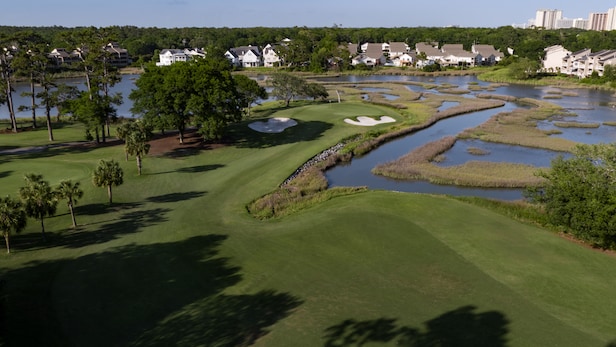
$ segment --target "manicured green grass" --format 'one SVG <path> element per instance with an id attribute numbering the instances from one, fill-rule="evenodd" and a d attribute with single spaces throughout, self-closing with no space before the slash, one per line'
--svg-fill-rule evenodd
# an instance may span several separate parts
<path id="1" fill-rule="evenodd" d="M 39 172 L 55 186 L 62 177 L 81 181 L 86 194 L 77 206 L 78 231 L 71 230 L 66 207 L 62 204 L 57 216 L 47 219 L 48 243 L 40 241 L 38 224 L 32 220 L 24 233 L 13 238 L 12 255 L 2 255 L 0 265 L 6 314 L 2 326 L 5 345 L 90 346 L 134 345 L 279 346 L 368 345 L 372 343 L 405 345 L 410 339 L 419 345 L 492 346 L 604 346 L 615 337 L 616 311 L 608 304 L 616 284 L 616 258 L 572 243 L 550 232 L 515 221 L 487 209 L 445 197 L 378 191 L 369 191 L 333 199 L 279 219 L 261 222 L 248 214 L 246 204 L 271 191 L 311 156 L 354 134 L 374 130 L 343 123 L 344 118 L 359 115 L 389 115 L 401 120 L 391 109 L 359 103 L 331 104 L 277 110 L 272 116 L 296 118 L 298 125 L 280 134 L 257 134 L 242 123 L 229 132 L 237 144 L 182 157 L 145 157 L 143 176 L 137 176 L 134 160 L 125 163 L 122 146 L 74 152 L 54 148 L 37 155 L 1 156 L 0 194 L 15 196 L 24 172 Z M 114 205 L 107 206 L 105 190 L 90 185 L 90 174 L 100 158 L 119 160 L 125 171 L 125 184 L 114 189 Z"/>

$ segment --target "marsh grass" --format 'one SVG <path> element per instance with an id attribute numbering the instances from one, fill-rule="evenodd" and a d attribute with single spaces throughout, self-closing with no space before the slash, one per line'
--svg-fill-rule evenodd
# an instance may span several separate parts
<path id="1" fill-rule="evenodd" d="M 602 125 L 598 123 L 591 123 L 571 122 L 553 122 L 553 125 L 560 128 L 598 128 Z"/>
<path id="2" fill-rule="evenodd" d="M 483 141 L 507 144 L 565 152 L 571 151 L 575 145 L 575 142 L 566 139 L 549 136 L 555 133 L 551 130 L 545 131 L 537 128 L 537 120 L 545 120 L 558 115 L 563 114 L 564 110 L 557 106 L 547 102 L 539 100 L 525 98 L 518 101 L 531 104 L 536 108 L 526 109 L 517 109 L 513 111 L 501 113 L 491 118 L 486 122 L 474 128 L 464 130 L 458 137 L 464 139 L 478 139 Z"/>
<path id="3" fill-rule="evenodd" d="M 421 146 L 396 160 L 377 166 L 371 171 L 376 174 L 396 179 L 411 180 L 426 180 L 432 183 L 441 184 L 453 184 L 463 186 L 499 188 L 515 188 L 539 185 L 543 181 L 535 175 L 537 168 L 533 166 L 520 164 L 471 161 L 461 165 L 446 167 L 437 166 L 434 159 L 440 156 L 454 145 L 457 137 L 448 136 Z"/>
<path id="4" fill-rule="evenodd" d="M 469 154 L 481 156 L 490 154 L 490 152 L 486 150 L 476 147 L 470 147 L 466 149 Z"/>
<path id="5" fill-rule="evenodd" d="M 340 196 L 357 193 L 368 189 L 364 187 L 343 187 L 328 189 L 328 182 L 320 169 L 314 167 L 304 171 L 286 185 L 280 187 L 274 191 L 259 198 L 253 201 L 247 205 L 247 209 L 255 218 L 263 220 L 282 217 L 307 208 L 314 205 L 331 199 L 335 197 Z"/>
<path id="6" fill-rule="evenodd" d="M 435 184 L 440 184 L 490 188 L 523 188 L 531 186 L 538 186 L 543 183 L 542 179 L 534 175 L 538 169 L 534 166 L 511 163 L 475 161 L 470 161 L 465 164 L 448 167 L 442 167 L 429 163 L 417 163 L 407 166 L 379 166 L 373 170 L 373 173 L 396 179 L 415 180 L 425 180 Z"/>
<path id="7" fill-rule="evenodd" d="M 616 121 L 610 121 L 606 122 L 601 123 L 606 126 L 616 126 Z"/>

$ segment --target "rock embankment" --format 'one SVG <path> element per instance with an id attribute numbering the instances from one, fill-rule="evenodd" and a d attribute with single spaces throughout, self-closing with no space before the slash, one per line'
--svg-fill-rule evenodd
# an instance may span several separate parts
<path id="1" fill-rule="evenodd" d="M 300 167 L 291 175 L 286 179 L 283 182 L 280 186 L 282 187 L 286 185 L 290 182 L 300 174 L 309 168 L 325 160 L 331 156 L 338 153 L 338 151 L 344 147 L 344 143 L 339 143 L 334 146 L 327 149 L 316 155 L 309 160 Z"/>

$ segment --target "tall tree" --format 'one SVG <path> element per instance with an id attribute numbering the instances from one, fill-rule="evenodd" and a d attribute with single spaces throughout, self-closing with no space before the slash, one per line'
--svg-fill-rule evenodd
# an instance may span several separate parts
<path id="1" fill-rule="evenodd" d="M 153 64 L 146 66 L 145 71 L 136 82 L 136 88 L 130 93 L 129 98 L 134 102 L 130 112 L 141 115 L 148 122 L 154 124 L 168 124 L 179 131 L 179 142 L 183 144 L 185 131 L 193 115 L 188 108 L 188 103 L 194 90 L 192 70 L 189 63 L 176 63 L 169 66 L 158 67 Z"/>
<path id="2" fill-rule="evenodd" d="M 30 106 L 20 106 L 18 110 L 29 109 L 32 115 L 32 124 L 33 128 L 37 128 L 36 115 L 36 110 L 38 106 L 36 100 L 35 84 L 39 81 L 41 76 L 45 74 L 48 68 L 49 62 L 46 53 L 47 46 L 42 37 L 38 34 L 31 31 L 25 31 L 16 35 L 15 41 L 18 46 L 15 52 L 12 64 L 16 76 L 27 79 L 30 87 L 28 92 L 22 93 L 22 96 L 26 96 L 30 98 Z"/>
<path id="3" fill-rule="evenodd" d="M 5 39 L 0 40 L 0 83 L 2 83 L 2 88 L 0 88 L 1 94 L 0 93 L 1 102 L 7 104 L 12 130 L 13 132 L 17 132 L 17 125 L 14 105 L 13 100 L 13 94 L 14 90 L 13 85 L 14 75 L 14 71 L 11 65 L 14 57 L 14 49 L 9 40 Z"/>
<path id="4" fill-rule="evenodd" d="M 288 73 L 282 72 L 277 72 L 272 75 L 271 82 L 273 89 L 271 93 L 278 99 L 284 101 L 287 108 L 290 104 L 291 100 L 296 97 L 303 95 L 306 87 L 307 82 L 302 78 Z"/>
<path id="5" fill-rule="evenodd" d="M 25 228 L 27 220 L 27 216 L 21 202 L 8 197 L 0 198 L 0 231 L 4 237 L 7 251 L 7 253 L 10 253 L 10 237 L 12 231 L 17 233 L 21 231 Z"/>
<path id="6" fill-rule="evenodd" d="M 94 185 L 98 187 L 107 187 L 108 196 L 110 205 L 112 202 L 112 186 L 117 186 L 123 184 L 123 171 L 118 162 L 114 160 L 101 160 L 95 170 L 92 177 Z"/>
<path id="7" fill-rule="evenodd" d="M 106 138 L 109 133 L 109 122 L 116 117 L 116 106 L 121 103 L 121 97 L 118 93 L 111 95 L 109 88 L 121 80 L 121 77 L 117 70 L 112 65 L 111 53 L 106 49 L 107 45 L 113 41 L 110 31 L 104 28 L 100 29 L 89 27 L 75 32 L 68 41 L 75 46 L 80 62 L 78 64 L 84 72 L 84 76 L 86 81 L 87 93 L 84 93 L 82 97 L 87 97 L 91 103 L 97 103 L 90 109 L 95 109 L 98 111 L 93 115 L 90 111 L 89 116 L 94 116 L 85 121 L 91 126 L 97 124 L 89 130 L 95 132 L 96 141 L 100 142 L 99 133 L 102 138 L 102 142 L 106 142 Z"/>
<path id="8" fill-rule="evenodd" d="M 63 180 L 56 189 L 56 193 L 58 198 L 67 200 L 67 205 L 71 214 L 72 223 L 72 227 L 76 229 L 76 220 L 74 210 L 74 206 L 83 195 L 85 193 L 80 188 L 80 182 L 74 182 L 74 183 L 70 180 Z"/>
<path id="9" fill-rule="evenodd" d="M 231 64 L 225 59 L 212 57 L 208 54 L 206 58 L 188 62 L 175 63 L 169 66 L 156 67 L 150 64 L 136 82 L 137 89 L 133 90 L 129 97 L 134 103 L 131 111 L 142 116 L 148 123 L 155 124 L 161 122 L 157 119 L 164 119 L 163 124 L 172 124 L 179 132 L 180 143 L 183 143 L 185 129 L 192 121 L 200 125 L 199 133 L 206 139 L 215 139 L 220 137 L 224 128 L 230 123 L 240 120 L 242 116 L 240 102 L 241 98 L 231 73 Z"/>
<path id="10" fill-rule="evenodd" d="M 44 181 L 42 175 L 34 174 L 27 174 L 25 177 L 25 181 L 26 185 L 20 188 L 19 193 L 25 207 L 26 214 L 31 217 L 38 219 L 41 224 L 41 230 L 43 238 L 46 238 L 44 222 L 45 217 L 54 215 L 56 211 L 58 200 L 53 190 L 47 181 Z"/>
<path id="11" fill-rule="evenodd" d="M 200 59 L 191 64 L 195 72 L 194 89 L 188 104 L 189 111 L 194 115 L 195 119 L 200 125 L 199 132 L 205 140 L 216 140 L 221 138 L 224 130 L 228 124 L 240 121 L 242 117 L 241 97 L 236 86 L 235 81 L 231 73 L 232 67 L 227 59 L 220 57 L 211 57 L 209 56 L 204 59 Z"/>

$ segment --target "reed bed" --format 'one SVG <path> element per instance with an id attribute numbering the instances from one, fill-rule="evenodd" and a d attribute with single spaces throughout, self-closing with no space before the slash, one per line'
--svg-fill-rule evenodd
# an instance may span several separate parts
<path id="1" fill-rule="evenodd" d="M 602 124 L 606 126 L 616 126 L 616 122 L 614 121 L 609 121 L 607 122 L 603 122 Z"/>
<path id="2" fill-rule="evenodd" d="M 467 149 L 467 153 L 474 155 L 481 156 L 490 154 L 490 152 L 486 150 L 476 147 L 470 147 L 468 148 Z"/>
<path id="3" fill-rule="evenodd" d="M 487 94 L 479 94 L 475 97 L 485 99 L 493 99 L 500 100 L 508 102 L 514 102 L 518 100 L 518 98 L 514 96 L 507 95 Z"/>
<path id="4" fill-rule="evenodd" d="M 417 163 L 404 168 L 400 167 L 392 166 L 387 167 L 379 166 L 373 169 L 373 173 L 397 179 L 418 180 L 426 180 L 432 183 L 473 187 L 494 188 L 523 188 L 531 186 L 539 186 L 543 183 L 543 179 L 535 175 L 537 168 L 533 166 L 529 165 L 510 163 L 475 161 L 470 161 L 464 164 L 450 167 L 443 167 L 430 163 Z"/>
<path id="5" fill-rule="evenodd" d="M 549 118 L 549 116 L 562 111 L 558 108 L 548 108 L 546 109 L 517 109 L 511 112 L 501 113 L 493 117 L 486 122 L 474 128 L 467 129 L 458 135 L 458 138 L 471 139 L 479 139 L 483 141 L 537 148 L 566 152 L 570 152 L 577 143 L 563 138 L 549 137 L 554 132 L 541 130 L 536 127 L 538 120 L 543 120 Z"/>
<path id="6" fill-rule="evenodd" d="M 441 155 L 455 145 L 456 137 L 448 136 L 426 144 L 395 160 L 377 166 L 371 171 L 375 174 L 397 179 L 412 180 L 425 180 L 438 184 L 452 184 L 464 186 L 483 187 L 516 188 L 532 186 L 540 184 L 542 180 L 534 175 L 537 168 L 529 165 L 505 163 L 498 163 L 478 161 L 471 161 L 464 164 L 450 167 L 442 167 L 434 164 Z"/>
<path id="7" fill-rule="evenodd" d="M 558 94 L 560 95 L 547 95 L 542 98 L 544 99 L 562 99 L 562 95 Z"/>
<path id="8" fill-rule="evenodd" d="M 312 167 L 303 172 L 287 184 L 251 202 L 247 207 L 248 211 L 255 217 L 263 220 L 285 216 L 308 207 L 331 199 L 338 196 L 348 195 L 367 190 L 367 187 L 344 187 L 328 189 L 328 183 L 323 173 L 317 167 Z"/>
<path id="9" fill-rule="evenodd" d="M 598 128 L 602 125 L 598 123 L 592 123 L 572 122 L 553 122 L 553 125 L 560 128 Z"/>
<path id="10" fill-rule="evenodd" d="M 572 97 L 576 97 L 579 96 L 579 93 L 574 91 L 565 91 L 561 94 L 564 96 Z"/>

